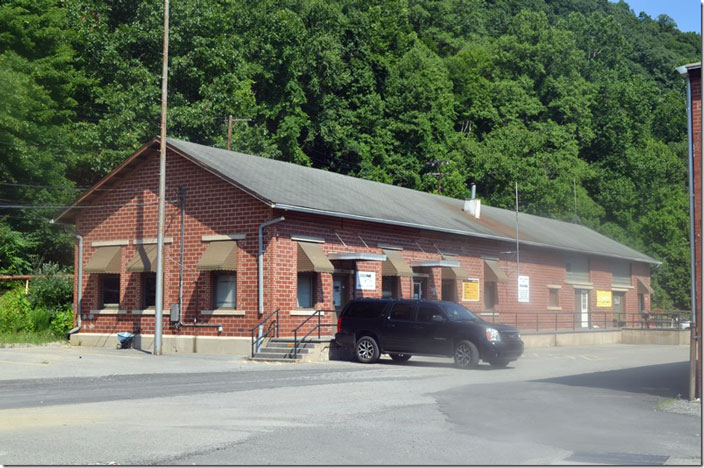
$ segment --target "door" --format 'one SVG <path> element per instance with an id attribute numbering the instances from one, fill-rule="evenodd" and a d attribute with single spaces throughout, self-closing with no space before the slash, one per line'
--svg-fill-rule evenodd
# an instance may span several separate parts
<path id="1" fill-rule="evenodd" d="M 345 306 L 349 299 L 348 291 L 349 277 L 346 275 L 333 275 L 333 304 L 336 311 L 338 312 Z"/>
<path id="2" fill-rule="evenodd" d="M 581 290 L 577 289 L 579 290 L 575 290 L 575 312 L 576 315 L 575 320 L 577 325 L 583 328 L 589 328 L 589 290 Z"/>
<path id="3" fill-rule="evenodd" d="M 414 347 L 415 333 L 414 324 L 415 304 L 411 302 L 396 302 L 392 306 L 385 320 L 382 329 L 382 346 L 384 351 L 393 351 L 410 353 Z"/>
<path id="4" fill-rule="evenodd" d="M 420 304 L 417 311 L 414 329 L 415 338 L 416 342 L 414 346 L 418 353 L 445 355 L 449 353 L 451 344 L 450 335 L 451 328 L 448 325 L 445 317 L 440 308 L 432 304 Z"/>
<path id="5" fill-rule="evenodd" d="M 625 326 L 626 322 L 625 311 L 625 294 L 622 292 L 613 292 L 613 305 L 614 325 L 618 327 Z"/>
<path id="6" fill-rule="evenodd" d="M 442 300 L 444 301 L 457 302 L 457 281 L 453 279 L 442 280 Z"/>
<path id="7" fill-rule="evenodd" d="M 413 285 L 413 299 L 417 300 L 421 300 L 423 297 L 423 284 L 422 280 L 414 280 Z"/>

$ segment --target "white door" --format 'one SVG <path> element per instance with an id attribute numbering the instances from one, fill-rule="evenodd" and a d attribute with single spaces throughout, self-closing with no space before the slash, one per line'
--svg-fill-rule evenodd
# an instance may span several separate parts
<path id="1" fill-rule="evenodd" d="M 342 281 L 336 278 L 333 282 L 333 303 L 336 310 L 342 306 Z"/>
<path id="2" fill-rule="evenodd" d="M 414 282 L 413 285 L 414 286 L 413 291 L 413 299 L 420 300 L 422 299 L 422 282 Z"/>
<path id="3" fill-rule="evenodd" d="M 585 328 L 589 326 L 589 290 L 583 290 L 580 292 L 581 296 L 580 304 L 581 302 L 581 323 L 582 321 L 581 327 Z"/>

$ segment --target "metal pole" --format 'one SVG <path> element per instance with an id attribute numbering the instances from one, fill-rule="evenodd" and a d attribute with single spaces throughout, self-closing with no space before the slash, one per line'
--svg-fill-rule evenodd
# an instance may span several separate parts
<path id="1" fill-rule="evenodd" d="M 228 129 L 228 143 L 227 147 L 228 151 L 231 151 L 232 147 L 232 136 L 233 116 L 229 114 Z"/>
<path id="2" fill-rule="evenodd" d="M 155 303 L 154 355 L 162 355 L 162 319 L 163 297 L 163 256 L 165 204 L 166 160 L 166 132 L 167 98 L 168 54 L 169 0 L 164 0 L 164 28 L 163 51 L 162 80 L 161 130 L 160 143 L 160 162 L 159 185 L 158 218 L 157 251 L 156 292 Z"/>

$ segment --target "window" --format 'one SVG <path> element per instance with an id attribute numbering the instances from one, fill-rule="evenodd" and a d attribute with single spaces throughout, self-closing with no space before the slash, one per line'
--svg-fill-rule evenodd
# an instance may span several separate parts
<path id="1" fill-rule="evenodd" d="M 631 268 L 630 263 L 616 263 L 612 264 L 612 284 L 616 285 L 631 286 Z"/>
<path id="2" fill-rule="evenodd" d="M 437 307 L 429 305 L 420 305 L 418 311 L 416 318 L 416 321 L 423 322 L 434 322 L 433 317 L 438 316 L 442 317 L 442 313 Z"/>
<path id="3" fill-rule="evenodd" d="M 549 288 L 549 307 L 552 308 L 559 308 L 560 306 L 559 297 L 559 293 L 560 289 L 558 288 Z"/>
<path id="4" fill-rule="evenodd" d="M 236 308 L 236 273 L 227 272 L 229 273 L 214 273 L 213 286 L 213 308 Z"/>
<path id="5" fill-rule="evenodd" d="M 120 290 L 120 274 L 100 274 L 99 277 L 100 301 L 100 307 L 103 308 L 119 306 Z"/>
<path id="6" fill-rule="evenodd" d="M 484 301 L 485 309 L 490 310 L 494 309 L 499 302 L 498 298 L 497 283 L 493 282 L 485 281 L 484 284 Z"/>
<path id="7" fill-rule="evenodd" d="M 363 301 L 359 302 L 352 302 L 344 313 L 345 317 L 354 318 L 377 318 L 383 313 L 387 305 L 387 301 L 380 301 L 368 302 Z"/>
<path id="8" fill-rule="evenodd" d="M 394 276 L 382 276 L 382 298 L 398 298 L 398 278 Z"/>
<path id="9" fill-rule="evenodd" d="M 142 305 L 144 309 L 155 306 L 156 290 L 156 273 L 150 272 L 143 272 L 142 275 L 142 295 L 143 303 Z"/>
<path id="10" fill-rule="evenodd" d="M 572 282 L 587 283 L 590 281 L 589 266 L 589 260 L 585 257 L 575 256 L 567 259 L 566 266 L 566 280 Z"/>
<path id="11" fill-rule="evenodd" d="M 390 317 L 393 320 L 412 320 L 413 304 L 409 303 L 397 303 L 393 305 L 391 310 Z"/>
<path id="12" fill-rule="evenodd" d="M 297 279 L 297 306 L 300 308 L 313 308 L 314 306 L 315 295 L 314 280 L 314 273 L 303 272 L 298 274 Z"/>

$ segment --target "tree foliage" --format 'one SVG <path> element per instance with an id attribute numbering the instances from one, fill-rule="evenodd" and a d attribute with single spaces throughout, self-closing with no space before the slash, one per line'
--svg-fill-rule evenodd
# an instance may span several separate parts
<path id="1" fill-rule="evenodd" d="M 172 0 L 171 9 L 169 135 L 209 145 L 225 146 L 227 115 L 251 120 L 234 124 L 234 146 L 236 150 L 455 197 L 467 196 L 470 183 L 477 183 L 480 196 L 493 206 L 512 208 L 514 183 L 518 181 L 522 211 L 580 222 L 660 259 L 664 264 L 653 273 L 658 302 L 683 308 L 688 306 L 688 267 L 687 132 L 683 81 L 674 71 L 675 67 L 698 59 L 698 34 L 680 32 L 671 17 L 636 16 L 626 3 L 603 0 L 329 0 Z M 0 7 L 0 137 L 2 182 L 55 186 L 90 185 L 159 131 L 163 4 L 160 0 L 6 0 Z M 25 270 L 42 258 L 70 264 L 70 237 L 60 237 L 45 221 L 52 211 L 26 210 L 4 219 L 3 237 L 19 231 L 32 243 L 11 269 L 3 258 L 0 269 Z M 0 198 L 36 204 L 67 203 L 77 192 L 0 185 Z M 5 248 L 5 257 L 17 251 Z"/>

